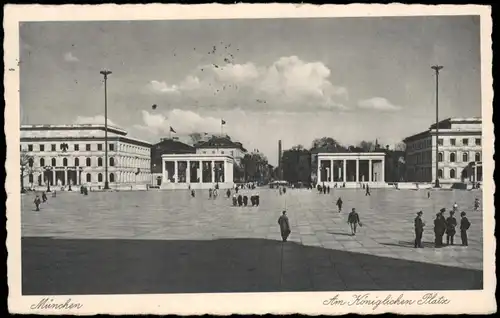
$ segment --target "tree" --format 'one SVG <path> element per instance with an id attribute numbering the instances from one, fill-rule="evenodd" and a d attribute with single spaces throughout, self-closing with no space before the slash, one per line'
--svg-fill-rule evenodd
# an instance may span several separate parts
<path id="1" fill-rule="evenodd" d="M 268 170 L 268 161 L 266 157 L 261 153 L 257 149 L 252 152 L 247 154 L 242 158 L 242 164 L 244 171 L 244 178 L 245 182 L 250 181 L 257 181 L 264 182 L 264 175 L 266 175 Z"/>
<path id="2" fill-rule="evenodd" d="M 197 144 L 198 142 L 202 140 L 202 134 L 198 132 L 194 132 L 190 134 L 189 135 L 190 139 L 191 138 L 193 144 Z"/>
<path id="3" fill-rule="evenodd" d="M 395 150 L 398 151 L 406 151 L 406 144 L 404 142 L 400 142 L 395 145 Z"/>
<path id="4" fill-rule="evenodd" d="M 283 171 L 283 179 L 292 183 L 301 182 L 307 183 L 310 182 L 311 168 L 311 152 L 300 145 L 297 145 L 288 150 L 284 150 L 282 159 Z"/>
<path id="5" fill-rule="evenodd" d="M 375 144 L 373 142 L 369 141 L 361 141 L 358 146 L 360 148 L 364 151 L 362 152 L 371 152 L 375 150 Z"/>
<path id="6" fill-rule="evenodd" d="M 320 137 L 322 138 L 317 138 L 313 140 L 312 146 L 311 148 L 311 152 L 315 150 L 321 150 L 319 149 L 330 151 L 336 151 L 341 152 L 345 150 L 345 146 L 344 148 L 338 141 L 333 138 L 329 137 Z"/>
<path id="7" fill-rule="evenodd" d="M 24 177 L 32 173 L 33 157 L 26 152 L 28 151 L 22 150 L 20 154 L 20 173 L 21 189 L 21 193 L 24 193 Z"/>

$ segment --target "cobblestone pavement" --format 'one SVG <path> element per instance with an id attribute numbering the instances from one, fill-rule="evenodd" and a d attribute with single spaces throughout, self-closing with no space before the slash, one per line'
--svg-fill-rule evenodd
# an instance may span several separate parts
<path id="1" fill-rule="evenodd" d="M 40 212 L 34 211 L 32 194 L 23 196 L 22 205 L 23 294 L 70 294 L 216 292 L 296 291 L 329 290 L 415 290 L 482 289 L 482 210 L 473 211 L 473 199 L 482 195 L 477 191 L 431 191 L 431 197 L 427 199 L 427 191 L 373 189 L 371 196 L 365 196 L 362 190 L 340 189 L 324 195 L 311 190 L 290 190 L 281 197 L 275 190 L 259 189 L 261 206 L 257 207 L 232 207 L 229 199 L 221 196 L 215 200 L 209 200 L 207 191 L 198 191 L 195 199 L 186 191 L 110 192 L 93 192 L 84 197 L 78 193 L 60 193 L 42 206 Z M 460 234 L 455 237 L 455 245 L 437 249 L 433 247 L 433 220 L 436 212 L 443 207 L 450 209 L 455 201 L 465 211 L 472 225 L 469 231 L 469 247 L 460 247 Z M 424 249 L 413 249 L 413 220 L 419 209 L 424 211 L 424 220 L 427 225 L 423 239 Z M 281 243 L 277 219 L 285 207 L 293 227 L 289 242 Z M 348 235 L 347 212 L 356 207 L 363 225 L 355 237 Z M 340 195 L 344 200 L 344 211 L 339 214 L 334 203 Z"/>

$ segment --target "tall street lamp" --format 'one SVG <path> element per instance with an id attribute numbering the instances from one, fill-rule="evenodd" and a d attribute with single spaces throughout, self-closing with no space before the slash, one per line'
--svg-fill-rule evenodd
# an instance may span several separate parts
<path id="1" fill-rule="evenodd" d="M 109 74 L 112 74 L 112 72 L 108 70 L 103 70 L 99 72 L 104 76 L 104 89 L 105 99 L 104 97 L 105 105 L 105 156 L 105 180 L 104 189 L 109 189 L 108 174 L 108 147 L 107 126 L 107 78 Z"/>
<path id="2" fill-rule="evenodd" d="M 431 67 L 435 72 L 436 78 L 436 95 L 435 93 L 436 99 L 436 142 L 435 163 L 435 170 L 436 172 L 435 187 L 438 188 L 440 187 L 439 180 L 439 176 L 438 172 L 439 170 L 438 165 L 439 167 L 439 162 L 438 158 L 439 152 L 438 148 L 439 144 L 439 126 L 438 128 L 439 121 L 438 117 L 439 101 L 439 73 L 442 68 L 443 70 L 443 66 L 437 65 L 435 65 Z"/>

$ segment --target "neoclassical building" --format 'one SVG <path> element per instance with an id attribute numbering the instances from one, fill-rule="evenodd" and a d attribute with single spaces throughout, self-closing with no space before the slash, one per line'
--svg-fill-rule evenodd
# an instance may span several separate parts
<path id="1" fill-rule="evenodd" d="M 24 186 L 46 186 L 47 182 L 54 186 L 80 185 L 84 184 L 93 187 L 103 187 L 105 179 L 104 175 L 105 171 L 104 161 L 105 157 L 105 125 L 83 124 L 77 125 L 21 125 L 20 151 L 29 159 L 25 167 Z M 151 159 L 151 144 L 128 136 L 126 130 L 108 125 L 108 180 L 111 188 L 119 188 L 124 186 L 143 185 L 151 183 L 150 163 Z"/>
<path id="2" fill-rule="evenodd" d="M 482 182 L 482 121 L 480 117 L 473 117 L 471 118 L 449 118 L 439 122 L 438 138 L 436 139 L 436 124 L 431 125 L 429 129 L 423 132 L 408 137 L 404 139 L 406 146 L 406 163 L 407 181 L 418 182 L 434 182 L 436 177 L 435 164 L 437 159 L 438 163 L 438 177 L 441 183 L 445 184 Z M 436 158 L 436 141 L 438 146 L 438 157 Z"/>

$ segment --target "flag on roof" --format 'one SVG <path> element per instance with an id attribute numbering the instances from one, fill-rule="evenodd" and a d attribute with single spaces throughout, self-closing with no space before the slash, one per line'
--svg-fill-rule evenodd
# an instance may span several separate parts
<path id="1" fill-rule="evenodd" d="M 225 125 L 226 123 L 226 121 L 222 119 L 221 120 L 221 125 Z"/>
<path id="2" fill-rule="evenodd" d="M 176 132 L 170 125 L 170 132 L 176 133 Z"/>

